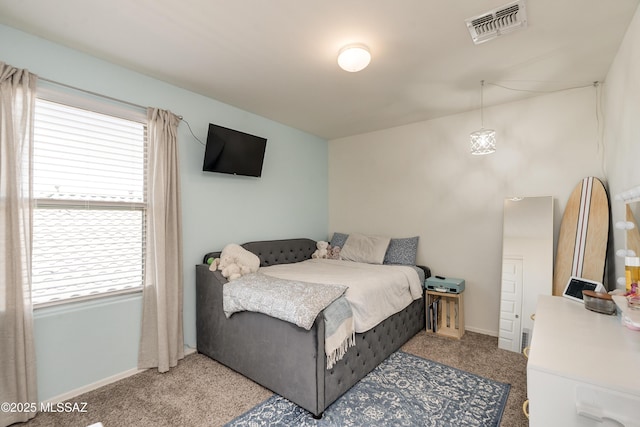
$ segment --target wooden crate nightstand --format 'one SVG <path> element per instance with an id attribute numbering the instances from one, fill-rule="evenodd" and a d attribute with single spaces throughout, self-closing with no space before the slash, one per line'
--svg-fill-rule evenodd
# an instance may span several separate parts
<path id="1" fill-rule="evenodd" d="M 464 334 L 464 310 L 463 297 L 464 291 L 457 293 L 440 292 L 431 290 L 426 291 L 427 296 L 426 301 L 427 333 L 434 333 L 433 328 L 428 327 L 433 324 L 433 319 L 430 319 L 434 314 L 430 307 L 435 301 L 435 306 L 437 307 L 435 315 L 436 329 L 435 334 L 460 339 Z"/>

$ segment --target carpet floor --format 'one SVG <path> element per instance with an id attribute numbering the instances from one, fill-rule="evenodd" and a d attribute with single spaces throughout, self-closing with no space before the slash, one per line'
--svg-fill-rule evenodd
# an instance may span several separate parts
<path id="1" fill-rule="evenodd" d="M 181 361 L 177 367 L 164 374 L 149 370 L 73 398 L 68 402 L 86 402 L 86 413 L 40 413 L 30 421 L 16 426 L 38 427 L 43 426 L 85 427 L 100 421 L 105 427 L 136 426 L 179 426 L 202 427 L 221 426 L 269 398 L 273 393 L 220 364 L 200 354 L 192 354 Z M 497 338 L 471 332 L 467 332 L 461 341 L 427 334 L 423 330 L 402 347 L 403 351 L 478 375 L 512 385 L 500 426 L 505 427 L 527 427 L 528 421 L 520 409 L 526 397 L 526 359 L 522 355 L 497 348 Z"/>

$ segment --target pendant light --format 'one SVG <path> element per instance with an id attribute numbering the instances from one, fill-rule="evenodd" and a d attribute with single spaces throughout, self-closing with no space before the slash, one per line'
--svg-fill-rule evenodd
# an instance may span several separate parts
<path id="1" fill-rule="evenodd" d="M 483 119 L 483 97 L 484 79 L 481 82 L 481 106 L 480 110 L 481 114 L 481 129 L 470 134 L 470 142 L 471 154 L 476 155 L 481 155 L 493 153 L 496 149 L 496 132 L 492 129 L 485 129 Z"/>

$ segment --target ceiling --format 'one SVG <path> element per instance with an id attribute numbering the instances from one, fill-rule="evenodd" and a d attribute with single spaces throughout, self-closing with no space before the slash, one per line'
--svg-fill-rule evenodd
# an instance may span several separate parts
<path id="1" fill-rule="evenodd" d="M 313 134 L 328 140 L 477 109 L 480 105 L 480 80 L 488 81 L 484 93 L 485 106 L 517 100 L 537 93 L 602 82 L 640 0 L 525 0 L 529 27 L 478 45 L 473 44 L 464 20 L 510 2 L 506 0 L 339 0 L 310 1 L 294 0 L 58 0 L 0 0 L 0 23 L 5 24 Z M 337 67 L 336 59 L 339 49 L 350 42 L 368 44 L 373 57 L 369 67 L 358 73 L 348 73 Z"/>

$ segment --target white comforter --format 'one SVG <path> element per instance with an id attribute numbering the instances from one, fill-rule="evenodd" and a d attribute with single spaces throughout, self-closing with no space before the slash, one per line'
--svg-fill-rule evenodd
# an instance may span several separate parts
<path id="1" fill-rule="evenodd" d="M 360 333 L 369 330 L 390 316 L 404 309 L 414 300 L 422 297 L 422 285 L 415 269 L 409 266 L 367 264 L 349 261 L 322 259 L 311 259 L 299 263 L 283 264 L 260 268 L 260 272 L 267 275 L 284 279 L 316 283 L 333 284 L 339 284 L 348 286 L 345 296 L 352 308 L 356 332 Z"/>

